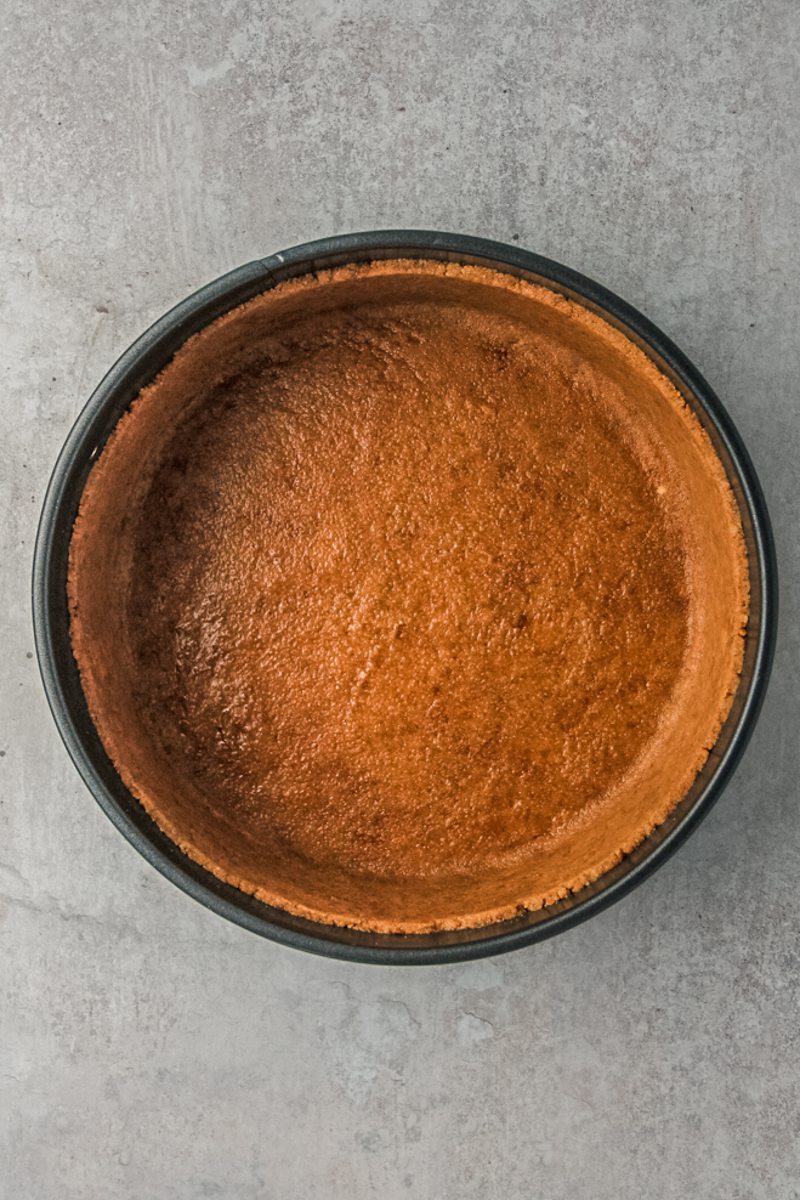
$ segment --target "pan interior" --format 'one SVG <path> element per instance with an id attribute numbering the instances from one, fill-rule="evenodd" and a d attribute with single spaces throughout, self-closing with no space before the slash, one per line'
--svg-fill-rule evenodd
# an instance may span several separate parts
<path id="1" fill-rule="evenodd" d="M 477 927 L 547 904 L 599 877 L 658 825 L 685 794 L 716 739 L 737 685 L 749 591 L 742 532 L 724 471 L 708 439 L 674 388 L 638 348 L 600 318 L 549 290 L 483 268 L 401 259 L 335 269 L 282 284 L 223 317 L 186 344 L 119 423 L 88 478 L 70 548 L 69 594 L 72 644 L 92 719 L 124 783 L 178 846 L 221 878 L 291 913 L 363 930 L 410 932 Z"/>

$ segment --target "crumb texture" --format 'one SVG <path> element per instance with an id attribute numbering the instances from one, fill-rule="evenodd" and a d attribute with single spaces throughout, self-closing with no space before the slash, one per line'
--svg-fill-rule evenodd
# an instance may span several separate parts
<path id="1" fill-rule="evenodd" d="M 733 499 L 712 446 L 673 388 L 640 351 L 602 320 L 548 291 L 478 268 L 391 260 L 285 284 L 236 310 L 190 341 L 122 419 L 89 478 L 72 541 L 69 583 L 73 645 L 93 719 L 122 778 L 171 837 L 216 874 L 276 905 L 329 922 L 397 932 L 478 925 L 551 902 L 595 878 L 644 838 L 685 794 L 718 733 L 736 686 L 747 601 L 746 563 Z"/>

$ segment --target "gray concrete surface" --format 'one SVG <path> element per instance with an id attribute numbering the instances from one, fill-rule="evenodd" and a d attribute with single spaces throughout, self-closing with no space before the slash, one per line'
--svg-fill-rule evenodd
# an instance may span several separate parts
<path id="1" fill-rule="evenodd" d="M 105 4 L 97 0 L 0 4 L 0 371 L 0 641 L 4 663 L 0 717 L 0 1196 L 23 1200 L 361 1197 L 724 1200 L 800 1197 L 798 1054 L 798 802 L 800 253 L 798 249 L 800 16 L 794 1 L 599 0 L 400 0 Z M 722 395 L 749 444 L 772 506 L 782 567 L 783 625 L 773 686 L 747 758 L 720 805 L 679 856 L 626 902 L 557 940 L 497 961 L 403 972 L 335 964 L 266 944 L 211 915 L 168 885 L 121 841 L 79 782 L 54 732 L 36 672 L 29 616 L 29 569 L 35 525 L 49 469 L 71 422 L 105 368 L 156 315 L 203 281 L 249 258 L 330 232 L 393 225 L 440 227 L 517 241 L 595 276 L 642 308 L 689 352 Z"/>

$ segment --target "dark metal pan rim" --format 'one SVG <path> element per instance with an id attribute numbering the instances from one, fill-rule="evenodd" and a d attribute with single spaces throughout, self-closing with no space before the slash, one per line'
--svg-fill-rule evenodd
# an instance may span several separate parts
<path id="1" fill-rule="evenodd" d="M 334 958 L 377 964 L 442 964 L 506 952 L 558 934 L 608 907 L 643 881 L 684 842 L 712 807 L 737 766 L 754 727 L 767 686 L 774 649 L 777 614 L 777 568 L 769 518 L 759 481 L 741 438 L 716 395 L 683 353 L 655 326 L 619 297 L 567 267 L 518 247 L 464 235 L 412 230 L 388 230 L 344 235 L 307 243 L 240 267 L 210 282 L 162 316 L 126 350 L 95 390 L 68 435 L 49 481 L 38 529 L 33 564 L 33 622 L 38 661 L 50 709 L 70 757 L 103 811 L 140 854 L 178 887 L 216 913 L 253 932 L 288 946 Z M 698 781 L 665 822 L 617 866 L 590 885 L 554 905 L 485 928 L 412 935 L 380 935 L 322 925 L 273 908 L 225 884 L 183 854 L 158 827 L 122 783 L 104 751 L 87 711 L 69 641 L 65 583 L 68 540 L 85 480 L 92 463 L 123 411 L 187 338 L 233 307 L 288 278 L 343 264 L 389 257 L 435 258 L 488 266 L 540 282 L 601 314 L 633 339 L 675 383 L 704 425 L 728 471 L 745 527 L 751 574 L 751 612 L 746 642 L 745 667 L 733 711 Z"/>

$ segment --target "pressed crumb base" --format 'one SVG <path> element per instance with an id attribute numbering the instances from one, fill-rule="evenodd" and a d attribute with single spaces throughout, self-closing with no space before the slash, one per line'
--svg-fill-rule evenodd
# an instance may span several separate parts
<path id="1" fill-rule="evenodd" d="M 482 926 L 555 901 L 600 876 L 643 839 L 684 796 L 719 732 L 737 684 L 747 606 L 747 571 L 740 525 L 723 469 L 694 416 L 644 354 L 602 320 L 553 293 L 485 269 L 398 260 L 339 270 L 281 285 L 216 322 L 184 347 L 119 424 L 87 482 L 71 545 L 69 588 L 73 647 L 93 720 L 118 773 L 172 840 L 216 875 L 278 907 L 323 922 L 388 933 Z"/>

